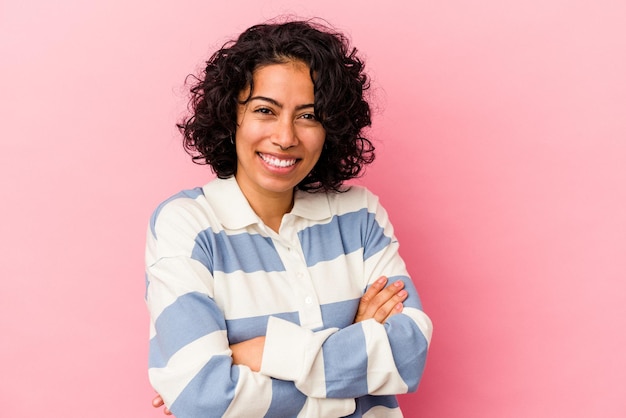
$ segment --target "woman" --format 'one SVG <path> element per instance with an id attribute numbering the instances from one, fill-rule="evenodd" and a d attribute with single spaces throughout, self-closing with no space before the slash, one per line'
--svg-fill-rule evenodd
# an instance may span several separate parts
<path id="1" fill-rule="evenodd" d="M 369 85 L 361 61 L 343 36 L 313 22 L 296 21 L 253 26 L 210 57 L 203 75 L 192 88 L 191 116 L 180 125 L 185 145 L 195 161 L 210 165 L 218 177 L 201 188 L 184 191 L 160 204 L 152 216 L 147 239 L 147 303 L 151 316 L 150 381 L 159 394 L 154 406 L 166 405 L 177 417 L 389 417 L 402 416 L 394 395 L 416 390 L 422 374 L 432 328 L 401 259 L 388 217 L 377 198 L 364 188 L 342 186 L 343 182 L 359 175 L 364 165 L 374 160 L 374 147 L 361 133 L 370 123 L 369 106 L 362 95 Z"/>

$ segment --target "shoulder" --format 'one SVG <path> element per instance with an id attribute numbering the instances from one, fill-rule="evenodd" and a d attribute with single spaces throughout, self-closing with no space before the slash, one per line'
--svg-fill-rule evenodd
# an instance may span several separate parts
<path id="1" fill-rule="evenodd" d="M 157 225 L 166 223 L 167 224 L 179 223 L 183 220 L 187 222 L 196 218 L 201 214 L 206 212 L 207 206 L 203 188 L 201 187 L 190 188 L 183 190 L 167 198 L 156 207 L 150 218 L 150 229 L 155 238 L 157 234 Z"/>
<path id="2" fill-rule="evenodd" d="M 329 193 L 328 197 L 331 207 L 335 213 L 358 211 L 364 209 L 368 212 L 376 212 L 379 205 L 379 198 L 367 188 L 359 185 L 352 185 L 350 186 L 346 186 L 339 192 Z"/>

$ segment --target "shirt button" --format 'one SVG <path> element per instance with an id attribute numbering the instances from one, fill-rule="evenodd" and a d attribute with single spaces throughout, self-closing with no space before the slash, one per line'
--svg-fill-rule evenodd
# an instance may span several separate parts
<path id="1" fill-rule="evenodd" d="M 302 272 L 298 272 L 297 274 L 297 278 L 301 279 L 304 276 Z"/>
<path id="2" fill-rule="evenodd" d="M 305 298 L 305 303 L 307 304 L 311 304 L 313 300 L 312 297 L 309 296 Z"/>

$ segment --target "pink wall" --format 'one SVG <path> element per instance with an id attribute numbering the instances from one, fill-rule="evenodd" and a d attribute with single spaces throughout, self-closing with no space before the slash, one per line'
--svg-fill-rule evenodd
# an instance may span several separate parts
<path id="1" fill-rule="evenodd" d="M 248 26 L 282 12 L 322 16 L 349 32 L 368 60 L 379 107 L 373 132 L 379 146 L 379 159 L 362 181 L 378 193 L 394 219 L 404 254 L 436 328 L 430 358 L 419 393 L 401 398 L 407 417 L 441 418 L 626 417 L 626 104 L 626 3 L 619 1 L 466 1 L 344 2 L 334 0 L 242 2 L 98 1 L 30 1 L 0 2 L 0 160 L 2 200 L 0 322 L 0 415 L 15 417 L 160 417 L 148 406 L 153 393 L 147 382 L 147 315 L 143 302 L 143 240 L 148 217 L 157 202 L 182 188 L 201 184 L 209 178 L 207 170 L 192 165 L 181 149 L 173 124 L 186 107 L 181 82 L 217 44 Z"/>

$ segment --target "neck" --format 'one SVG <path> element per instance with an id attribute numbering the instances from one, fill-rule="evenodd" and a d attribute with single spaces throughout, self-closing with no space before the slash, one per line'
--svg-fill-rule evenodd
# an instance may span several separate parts
<path id="1" fill-rule="evenodd" d="M 293 206 L 293 193 L 291 197 L 288 201 L 271 200 L 260 202 L 253 202 L 249 200 L 251 207 L 264 223 L 267 226 L 276 232 L 279 231 L 283 216 L 291 210 Z"/>
<path id="2" fill-rule="evenodd" d="M 241 188 L 243 193 L 251 207 L 263 222 L 267 226 L 276 232 L 279 231 L 283 216 L 293 208 L 294 191 L 278 194 L 273 194 L 269 195 L 264 193 L 259 193 L 255 190 Z"/>

